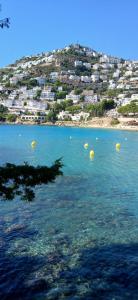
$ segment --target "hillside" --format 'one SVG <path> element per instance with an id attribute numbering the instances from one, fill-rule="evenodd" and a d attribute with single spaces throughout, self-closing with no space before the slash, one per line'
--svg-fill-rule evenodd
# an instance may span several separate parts
<path id="1" fill-rule="evenodd" d="M 126 115 L 137 115 L 138 111 L 138 61 L 128 61 L 100 53 L 92 49 L 76 44 L 78 45 L 71 45 L 62 49 L 53 50 L 52 52 L 42 53 L 37 55 L 24 57 L 12 64 L 4 68 L 0 69 L 0 103 L 2 106 L 1 117 L 3 121 L 9 113 L 15 116 L 10 120 L 18 118 L 25 120 L 31 120 L 42 121 L 48 120 L 53 121 L 57 119 L 62 120 L 67 119 L 75 121 L 80 121 L 80 119 L 89 119 L 95 116 L 109 115 L 116 118 L 119 114 Z M 3 106 L 6 108 L 3 115 Z"/>

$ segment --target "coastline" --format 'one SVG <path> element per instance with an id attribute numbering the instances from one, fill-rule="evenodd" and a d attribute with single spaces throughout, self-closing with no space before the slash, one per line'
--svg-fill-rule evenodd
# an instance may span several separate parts
<path id="1" fill-rule="evenodd" d="M 111 129 L 119 130 L 123 130 L 138 131 L 138 122 L 138 118 L 123 118 L 125 117 L 118 118 L 119 122 L 119 124 L 115 125 L 111 125 L 112 118 L 108 117 L 104 117 L 98 118 L 100 117 L 96 117 L 91 120 L 87 121 L 81 121 L 83 122 L 77 121 L 57 121 L 53 123 L 51 122 L 41 123 L 39 124 L 35 122 L 31 121 L 21 121 L 19 120 L 15 122 L 0 122 L 0 125 L 32 125 L 49 126 L 68 127 L 88 128 Z M 129 125 L 128 123 L 133 121 L 137 122 L 137 124 L 135 125 Z"/>

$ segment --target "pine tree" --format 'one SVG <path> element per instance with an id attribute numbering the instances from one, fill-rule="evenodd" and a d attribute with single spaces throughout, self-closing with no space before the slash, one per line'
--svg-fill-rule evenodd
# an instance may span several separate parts
<path id="1" fill-rule="evenodd" d="M 4 29 L 3 28 L 5 27 L 9 28 L 10 26 L 10 19 L 8 18 L 3 18 L 5 19 L 1 19 L 0 22 L 0 28 Z M 1 10 L 1 4 L 0 6 L 0 12 Z"/>

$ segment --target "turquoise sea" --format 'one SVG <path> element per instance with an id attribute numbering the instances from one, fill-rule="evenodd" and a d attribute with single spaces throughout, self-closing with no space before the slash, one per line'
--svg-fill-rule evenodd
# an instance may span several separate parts
<path id="1" fill-rule="evenodd" d="M 36 188 L 36 197 L 33 203 L 24 202 L 17 199 L 13 201 L 0 201 L 0 300 L 52 300 L 57 299 L 80 300 L 125 300 L 138 300 L 138 132 L 97 129 L 66 128 L 39 126 L 16 126 L 0 125 L 0 164 L 11 162 L 19 164 L 26 161 L 34 165 L 50 165 L 58 158 L 62 157 L 64 165 L 63 170 L 64 175 L 57 178 L 55 182 Z M 30 145 L 32 140 L 38 141 L 37 148 L 32 149 Z M 89 152 L 92 148 L 95 152 L 94 160 L 90 160 Z M 116 151 L 115 144 L 120 142 L 121 146 L 120 151 Z M 86 142 L 90 147 L 86 150 L 83 146 Z"/>

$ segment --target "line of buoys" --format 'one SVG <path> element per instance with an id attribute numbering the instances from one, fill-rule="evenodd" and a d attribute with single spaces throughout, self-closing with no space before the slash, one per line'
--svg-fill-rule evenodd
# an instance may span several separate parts
<path id="1" fill-rule="evenodd" d="M 85 143 L 84 146 L 85 149 L 88 149 L 89 145 L 88 143 Z"/>
<path id="2" fill-rule="evenodd" d="M 91 150 L 89 154 L 91 160 L 92 159 L 93 159 L 95 154 L 94 151 L 95 150 Z"/>
<path id="3" fill-rule="evenodd" d="M 34 139 L 31 143 L 31 147 L 34 148 L 36 147 L 37 143 Z"/>

